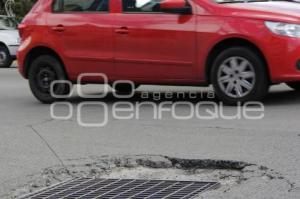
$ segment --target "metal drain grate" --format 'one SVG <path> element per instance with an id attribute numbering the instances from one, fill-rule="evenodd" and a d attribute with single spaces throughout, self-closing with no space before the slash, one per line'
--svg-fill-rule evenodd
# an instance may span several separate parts
<path id="1" fill-rule="evenodd" d="M 219 183 L 215 182 L 205 182 L 183 181 L 174 181 L 152 180 L 126 179 L 108 179 L 86 178 L 75 178 L 75 179 L 61 183 L 43 190 L 34 193 L 20 198 L 23 199 L 92 199 L 98 198 L 105 199 L 124 199 L 128 198 L 137 199 L 143 199 L 147 198 L 156 199 L 164 198 L 181 199 L 187 199 L 192 198 L 202 192 L 219 186 Z"/>

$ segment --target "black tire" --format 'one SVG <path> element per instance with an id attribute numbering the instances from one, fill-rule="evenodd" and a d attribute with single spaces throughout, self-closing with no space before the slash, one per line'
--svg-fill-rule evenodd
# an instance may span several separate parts
<path id="1" fill-rule="evenodd" d="M 131 84 L 120 83 L 120 84 L 115 85 L 115 88 L 114 88 L 117 93 L 121 95 L 127 95 L 132 93 L 133 91 L 134 90 L 138 88 L 140 86 L 136 84 L 134 84 L 134 88 L 133 89 Z"/>
<path id="2" fill-rule="evenodd" d="M 268 92 L 269 88 L 269 83 L 267 71 L 266 66 L 263 61 L 259 55 L 249 48 L 243 47 L 232 47 L 225 50 L 218 55 L 215 60 L 212 67 L 211 74 L 211 82 L 218 98 L 226 104 L 231 105 L 235 105 L 239 103 L 244 103 L 248 101 L 260 101 L 265 97 Z M 226 65 L 226 60 L 230 60 L 232 58 L 236 58 L 242 60 L 237 67 L 241 67 L 242 61 L 246 61 L 248 64 L 246 68 L 249 67 L 251 68 L 252 77 L 251 86 L 246 93 L 244 92 L 245 95 L 238 95 L 238 90 L 236 86 L 231 90 L 235 90 L 237 96 L 233 97 L 230 93 L 226 93 L 227 89 L 221 88 L 222 86 L 218 79 L 220 79 L 219 74 L 226 70 L 220 71 L 222 66 L 224 67 L 224 62 Z M 239 87 L 241 82 L 245 80 L 248 81 L 246 78 L 233 74 L 235 79 L 236 80 L 230 83 L 233 85 L 237 84 L 237 80 L 239 82 Z M 247 87 L 242 87 L 243 92 Z M 230 76 L 232 81 L 231 74 Z"/>
<path id="3" fill-rule="evenodd" d="M 288 82 L 290 83 L 286 83 L 289 87 L 297 91 L 300 91 L 300 82 Z"/>
<path id="4" fill-rule="evenodd" d="M 56 98 L 51 95 L 50 91 L 50 87 L 51 83 L 55 80 L 68 80 L 62 65 L 59 60 L 52 56 L 48 55 L 42 55 L 34 60 L 31 64 L 28 75 L 29 83 L 31 90 L 33 94 L 37 99 L 43 103 L 52 103 L 59 100 L 64 100 L 61 98 Z M 71 88 L 66 84 L 59 84 L 55 87 L 54 91 L 56 95 L 65 95 L 69 93 Z"/>
<path id="5" fill-rule="evenodd" d="M 9 68 L 11 65 L 13 61 L 13 60 L 6 46 L 0 46 L 0 68 Z"/>

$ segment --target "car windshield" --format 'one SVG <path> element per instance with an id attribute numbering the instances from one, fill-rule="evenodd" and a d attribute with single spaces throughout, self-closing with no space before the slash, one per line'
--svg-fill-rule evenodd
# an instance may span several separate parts
<path id="1" fill-rule="evenodd" d="M 0 17 L 0 30 L 12 30 L 17 28 L 17 23 L 13 18 L 7 17 Z"/>
<path id="2" fill-rule="evenodd" d="M 300 2 L 300 0 L 214 0 L 215 2 L 220 3 L 244 3 L 257 2 L 261 2 L 276 1 L 281 1 L 296 2 Z"/>

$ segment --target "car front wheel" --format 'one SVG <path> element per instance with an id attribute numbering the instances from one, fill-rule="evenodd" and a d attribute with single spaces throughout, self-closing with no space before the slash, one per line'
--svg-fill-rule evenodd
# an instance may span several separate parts
<path id="1" fill-rule="evenodd" d="M 6 68 L 10 67 L 13 61 L 13 60 L 8 50 L 5 46 L 0 46 L 0 68 Z"/>
<path id="2" fill-rule="evenodd" d="M 42 55 L 34 60 L 31 65 L 29 71 L 28 75 L 29 83 L 31 90 L 35 97 L 40 101 L 44 103 L 51 103 L 58 100 L 55 96 L 61 95 L 65 95 L 69 93 L 71 88 L 68 84 L 60 83 L 54 85 L 53 89 L 53 93 L 51 93 L 51 83 L 56 80 L 67 80 L 66 75 L 61 64 L 59 60 L 52 56 L 46 55 Z"/>
<path id="3" fill-rule="evenodd" d="M 243 103 L 249 101 L 256 101 L 261 100 L 267 93 L 269 88 L 268 75 L 267 77 L 266 67 L 263 61 L 255 52 L 248 48 L 244 47 L 233 47 L 223 51 L 219 54 L 214 62 L 213 67 L 211 73 L 211 81 L 215 90 L 216 94 L 220 100 L 230 105 L 234 105 L 239 102 Z"/>

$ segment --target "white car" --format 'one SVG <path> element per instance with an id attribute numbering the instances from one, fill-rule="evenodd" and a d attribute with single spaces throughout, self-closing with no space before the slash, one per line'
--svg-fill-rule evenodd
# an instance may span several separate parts
<path id="1" fill-rule="evenodd" d="M 19 34 L 17 28 L 17 23 L 15 19 L 10 17 L 0 15 L 0 68 L 4 68 L 9 67 L 16 58 L 16 54 L 20 44 L 20 39 Z"/>

